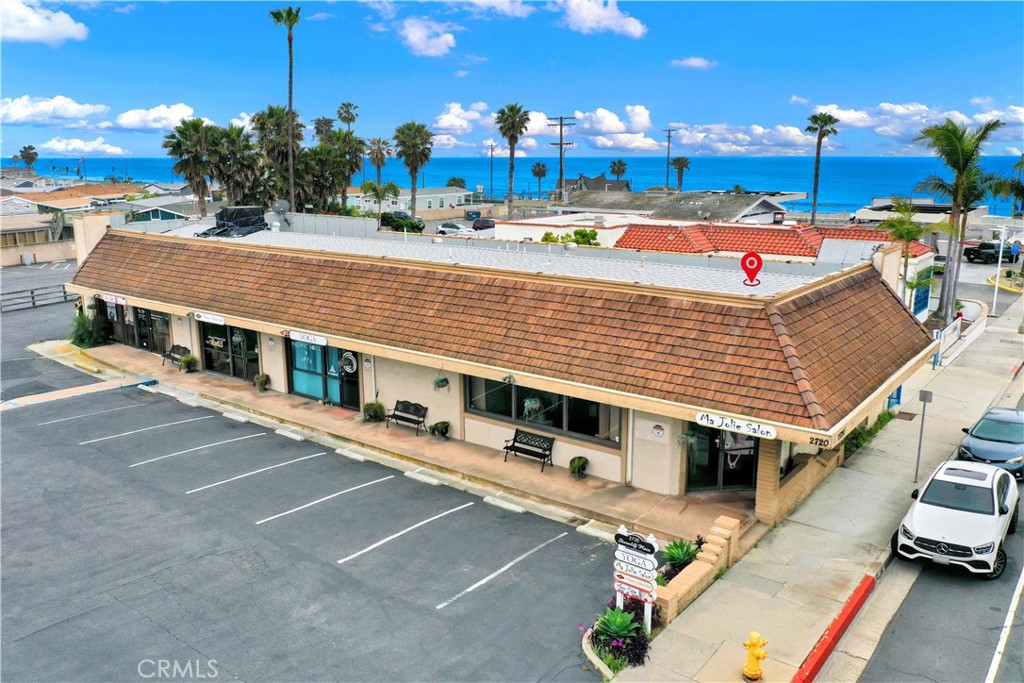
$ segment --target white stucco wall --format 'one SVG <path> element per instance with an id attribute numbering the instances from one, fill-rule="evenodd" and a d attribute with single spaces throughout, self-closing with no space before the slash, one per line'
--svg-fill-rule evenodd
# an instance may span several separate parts
<path id="1" fill-rule="evenodd" d="M 451 424 L 449 437 L 459 439 L 463 438 L 461 431 L 462 380 L 459 374 L 447 371 L 441 373 L 450 380 L 447 388 L 434 390 L 433 383 L 438 374 L 436 369 L 383 358 L 374 357 L 378 398 L 389 411 L 398 400 L 407 400 L 427 406 L 426 425 L 441 421 L 447 421 Z M 364 365 L 362 379 L 364 396 L 372 395 L 372 378 Z"/>
<path id="2" fill-rule="evenodd" d="M 681 420 L 635 411 L 634 416 L 632 485 L 637 488 L 670 495 L 678 495 L 681 491 L 681 456 L 682 448 L 679 442 L 679 436 L 683 427 Z"/>

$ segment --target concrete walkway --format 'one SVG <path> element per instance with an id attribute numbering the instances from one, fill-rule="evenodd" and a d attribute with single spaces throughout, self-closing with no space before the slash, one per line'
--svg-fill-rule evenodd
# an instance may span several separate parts
<path id="1" fill-rule="evenodd" d="M 963 436 L 961 428 L 974 422 L 992 405 L 1016 406 L 1024 389 L 1024 372 L 1014 380 L 1013 372 L 1024 360 L 1024 338 L 1018 333 L 1022 312 L 1019 300 L 1000 318 L 990 318 L 987 330 L 951 365 L 936 372 L 925 366 L 904 385 L 902 414 L 826 479 L 791 515 L 717 581 L 655 639 L 647 667 L 624 670 L 615 681 L 741 681 L 746 652 L 742 645 L 752 631 L 759 631 L 768 642 L 768 659 L 762 662 L 766 681 L 789 681 L 865 575 L 877 576 L 890 561 L 889 539 L 910 504 L 922 408 L 917 398 L 920 389 L 932 390 L 934 397 L 926 412 L 920 479 L 925 480 L 940 462 L 950 457 Z M 833 656 L 816 679 L 823 681 L 856 681 L 878 641 L 869 638 L 856 647 Z M 1009 572 L 1015 576 L 1019 559 L 1011 558 Z"/>
<path id="2" fill-rule="evenodd" d="M 538 461 L 527 458 L 504 458 L 501 450 L 455 440 L 442 441 L 423 432 L 417 437 L 412 429 L 398 426 L 387 429 L 384 424 L 364 422 L 361 413 L 276 391 L 257 392 L 252 383 L 214 373 L 184 373 L 155 354 L 118 343 L 81 351 L 61 341 L 32 345 L 31 350 L 68 365 L 85 362 L 97 364 L 104 378 L 127 377 L 132 384 L 151 377 L 180 397 L 206 400 L 221 409 L 260 417 L 305 431 L 338 446 L 358 445 L 368 457 L 408 470 L 420 468 L 426 473 L 447 478 L 449 483 L 480 494 L 500 497 L 510 503 L 578 525 L 593 520 L 588 530 L 608 538 L 619 524 L 664 538 L 691 538 L 708 532 L 717 516 L 725 515 L 741 520 L 741 529 L 753 526 L 754 492 L 700 492 L 683 496 L 660 495 L 591 476 L 577 481 L 564 468 L 548 467 L 541 473 Z"/>

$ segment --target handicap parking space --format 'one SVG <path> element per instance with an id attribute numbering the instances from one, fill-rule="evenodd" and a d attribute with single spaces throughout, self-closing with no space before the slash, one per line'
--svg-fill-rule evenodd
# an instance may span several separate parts
<path id="1" fill-rule="evenodd" d="M 145 642 L 117 627 L 113 640 L 94 632 L 124 604 L 174 635 L 175 646 L 158 639 L 157 646 L 194 660 L 198 651 L 220 661 L 226 672 L 243 679 L 438 680 L 597 680 L 580 653 L 577 623 L 590 621 L 609 596 L 612 547 L 551 520 L 497 508 L 468 493 L 415 480 L 374 462 L 350 459 L 319 443 L 290 440 L 259 424 L 236 422 L 206 408 L 188 406 L 163 395 L 127 390 L 62 401 L 62 407 L 32 406 L 6 413 L 4 449 L 17 449 L 4 465 L 5 600 L 12 618 L 4 623 L 19 639 L 10 661 L 25 663 L 13 673 L 38 678 L 30 653 L 52 647 L 54 636 L 85 644 L 96 641 L 105 652 L 121 637 L 129 660 L 145 650 Z M 102 680 L 126 668 L 54 667 L 42 677 Z M 538 639 L 537 624 L 544 624 L 545 637 Z"/>

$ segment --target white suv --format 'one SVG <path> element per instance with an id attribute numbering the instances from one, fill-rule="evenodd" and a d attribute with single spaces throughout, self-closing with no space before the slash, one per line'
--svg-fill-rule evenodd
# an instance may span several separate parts
<path id="1" fill-rule="evenodd" d="M 911 495 L 915 500 L 891 540 L 893 552 L 899 557 L 910 559 L 924 558 L 938 564 L 957 565 L 990 579 L 997 579 L 1005 571 L 1007 558 L 1002 546 L 1006 533 L 1015 533 L 1018 520 L 1018 489 L 1011 475 L 1001 468 L 976 462 L 948 461 L 938 466 L 921 491 L 915 489 Z"/>

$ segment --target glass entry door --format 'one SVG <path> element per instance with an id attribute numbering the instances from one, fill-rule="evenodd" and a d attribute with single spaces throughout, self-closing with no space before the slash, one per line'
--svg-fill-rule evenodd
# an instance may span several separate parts
<path id="1" fill-rule="evenodd" d="M 291 392 L 355 410 L 360 410 L 358 361 L 356 353 L 335 347 L 318 345 L 305 342 L 290 340 L 289 349 Z"/>
<path id="2" fill-rule="evenodd" d="M 711 428 L 691 423 L 685 438 L 687 449 L 687 491 L 695 490 L 751 488 L 756 484 L 757 438 L 745 435 Z"/>
<path id="3" fill-rule="evenodd" d="M 224 325 L 202 322 L 201 329 L 204 369 L 250 381 L 259 373 L 258 336 L 255 331 Z"/>

